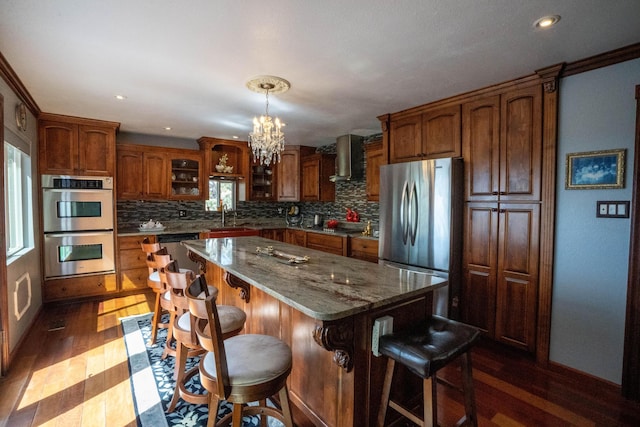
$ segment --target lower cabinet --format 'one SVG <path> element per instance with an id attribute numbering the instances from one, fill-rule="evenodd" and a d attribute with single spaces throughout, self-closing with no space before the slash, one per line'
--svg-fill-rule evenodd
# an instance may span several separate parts
<path id="1" fill-rule="evenodd" d="M 463 320 L 486 331 L 487 335 L 496 340 L 530 352 L 535 350 L 539 252 L 539 235 L 540 205 L 533 203 L 478 203 L 467 203 L 465 211 L 465 229 L 463 259 L 463 287 L 461 304 Z"/>
<path id="2" fill-rule="evenodd" d="M 368 238 L 350 237 L 349 253 L 349 257 L 371 262 L 378 263 L 378 240 Z"/>
<path id="3" fill-rule="evenodd" d="M 155 242 L 155 236 L 135 235 L 137 236 L 121 236 L 117 237 L 118 249 L 120 291 L 143 290 L 147 290 L 147 280 L 149 273 L 146 263 L 146 256 L 141 247 L 142 240 L 147 237 L 153 242 Z"/>
<path id="4" fill-rule="evenodd" d="M 348 256 L 348 238 L 344 236 L 307 232 L 306 241 L 306 247 L 309 248 L 344 256 Z"/>
<path id="5" fill-rule="evenodd" d="M 290 229 L 286 229 L 285 234 L 285 241 L 286 243 L 304 247 L 306 247 L 306 238 L 307 234 L 304 230 Z"/>
<path id="6" fill-rule="evenodd" d="M 282 242 L 285 242 L 285 237 L 286 229 L 284 228 L 276 228 L 274 229 L 262 229 L 261 232 L 260 236 L 264 238 L 265 238 Z"/>
<path id="7" fill-rule="evenodd" d="M 98 275 L 48 280 L 44 281 L 44 300 L 47 302 L 61 300 L 67 300 L 84 297 L 98 296 L 117 292 L 117 285 L 116 274 L 108 274 L 106 275 Z"/>

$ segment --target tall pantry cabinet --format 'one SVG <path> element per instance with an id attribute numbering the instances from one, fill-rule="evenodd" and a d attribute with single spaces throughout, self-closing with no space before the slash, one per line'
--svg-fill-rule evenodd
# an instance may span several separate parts
<path id="1" fill-rule="evenodd" d="M 493 339 L 531 352 L 535 351 L 538 286 L 542 158 L 542 87 L 538 84 L 469 101 L 462 106 L 462 147 L 465 166 L 465 199 L 464 220 L 462 314 L 463 321 L 481 328 Z"/>

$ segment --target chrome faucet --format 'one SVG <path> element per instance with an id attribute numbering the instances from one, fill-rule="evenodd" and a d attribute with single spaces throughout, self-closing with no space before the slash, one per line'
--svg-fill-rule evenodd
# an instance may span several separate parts
<path id="1" fill-rule="evenodd" d="M 227 210 L 228 209 L 226 204 L 223 204 L 221 208 L 221 223 L 222 227 L 225 227 L 225 214 Z"/>

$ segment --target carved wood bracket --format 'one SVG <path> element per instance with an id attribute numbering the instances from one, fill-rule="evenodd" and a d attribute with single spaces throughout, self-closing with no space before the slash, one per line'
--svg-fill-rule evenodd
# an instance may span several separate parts
<path id="1" fill-rule="evenodd" d="M 349 373 L 353 367 L 353 351 L 354 353 L 353 342 L 354 338 L 353 333 L 353 322 L 351 318 L 343 321 L 329 323 L 325 322 L 321 325 L 316 325 L 313 335 L 315 342 L 326 350 L 334 352 L 333 362 Z"/>
<path id="2" fill-rule="evenodd" d="M 249 303 L 250 299 L 250 285 L 243 280 L 231 274 L 226 270 L 223 278 L 227 284 L 231 287 L 235 289 L 239 289 L 240 290 L 239 294 L 241 299 L 248 303 Z"/>
<path id="3" fill-rule="evenodd" d="M 202 274 L 206 273 L 206 260 L 199 255 L 189 250 L 188 250 L 187 254 L 189 259 L 197 264 L 199 268 L 199 272 Z"/>

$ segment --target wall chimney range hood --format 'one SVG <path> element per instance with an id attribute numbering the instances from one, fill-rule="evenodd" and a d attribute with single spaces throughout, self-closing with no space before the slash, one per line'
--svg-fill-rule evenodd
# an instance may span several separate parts
<path id="1" fill-rule="evenodd" d="M 331 182 L 342 181 L 347 181 L 353 179 L 362 179 L 364 170 L 363 157 L 363 136 L 347 134 L 337 138 L 336 149 L 336 174 L 329 178 Z"/>

